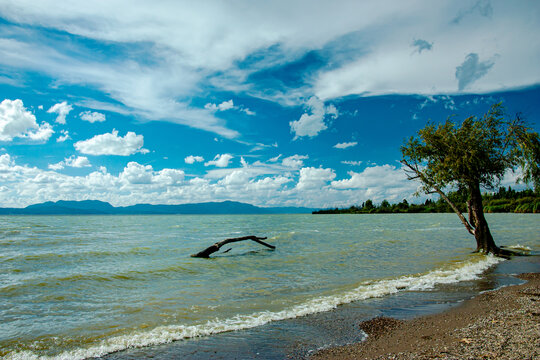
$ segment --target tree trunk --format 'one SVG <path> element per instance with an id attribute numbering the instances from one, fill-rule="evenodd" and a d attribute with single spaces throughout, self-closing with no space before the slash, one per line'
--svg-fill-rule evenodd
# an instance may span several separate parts
<path id="1" fill-rule="evenodd" d="M 476 252 L 500 254 L 501 250 L 496 245 L 490 232 L 489 227 L 484 215 L 481 192 L 479 184 L 474 184 L 469 187 L 470 193 L 470 198 L 468 202 L 470 221 L 474 227 L 474 235 L 476 240 L 477 246 Z"/>

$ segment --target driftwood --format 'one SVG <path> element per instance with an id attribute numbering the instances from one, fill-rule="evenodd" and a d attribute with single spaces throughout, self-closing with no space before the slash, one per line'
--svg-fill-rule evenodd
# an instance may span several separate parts
<path id="1" fill-rule="evenodd" d="M 268 237 L 244 236 L 246 237 L 232 238 L 226 239 L 221 241 L 214 244 L 202 251 L 196 254 L 191 255 L 191 257 L 208 258 L 212 253 L 216 252 L 224 245 L 229 243 L 241 241 L 246 240 L 252 240 L 260 244 L 275 250 L 275 246 L 274 246 L 262 241 Z M 227 252 L 231 249 L 229 249 L 225 252 Z"/>

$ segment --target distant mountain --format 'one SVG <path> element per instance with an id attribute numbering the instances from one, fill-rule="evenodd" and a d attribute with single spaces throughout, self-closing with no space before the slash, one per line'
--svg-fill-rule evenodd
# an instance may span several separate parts
<path id="1" fill-rule="evenodd" d="M 124 207 L 115 207 L 108 203 L 96 200 L 74 201 L 62 201 L 48 202 L 31 205 L 24 208 L 0 208 L 0 214 L 21 215 L 114 215 L 126 214 L 124 215 L 151 214 L 161 215 L 170 214 L 282 214 L 305 213 L 311 213 L 314 209 L 298 207 L 259 207 L 245 203 L 230 201 L 199 203 L 175 205 L 162 205 L 140 204 Z"/>

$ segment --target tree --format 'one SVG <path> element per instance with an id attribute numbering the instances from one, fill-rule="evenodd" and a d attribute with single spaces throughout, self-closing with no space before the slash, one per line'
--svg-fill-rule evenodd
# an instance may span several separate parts
<path id="1" fill-rule="evenodd" d="M 480 118 L 473 116 L 467 118 L 460 124 L 449 118 L 444 123 L 437 125 L 429 124 L 418 132 L 416 137 L 412 137 L 401 147 L 402 157 L 401 163 L 405 166 L 408 178 L 419 180 L 422 185 L 421 191 L 428 193 L 438 193 L 449 205 L 459 217 L 466 229 L 475 237 L 477 245 L 476 251 L 504 256 L 509 255 L 509 251 L 501 249 L 495 244 L 483 211 L 481 188 L 492 190 L 497 187 L 507 170 L 515 170 L 520 167 L 523 175 L 522 180 L 528 183 L 533 182 L 537 193 L 540 188 L 540 136 L 528 126 L 518 113 L 515 118 L 510 118 L 504 113 L 503 106 L 499 103 L 492 106 L 486 114 Z M 448 189 L 456 189 L 467 198 L 468 220 L 464 217 L 460 210 L 443 190 Z"/>
<path id="2" fill-rule="evenodd" d="M 365 210 L 369 211 L 375 208 L 371 199 L 367 199 L 363 207 Z"/>

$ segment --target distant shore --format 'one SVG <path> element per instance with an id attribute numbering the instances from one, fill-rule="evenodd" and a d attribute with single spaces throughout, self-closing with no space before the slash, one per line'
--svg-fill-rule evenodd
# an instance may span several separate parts
<path id="1" fill-rule="evenodd" d="M 363 322 L 358 326 L 368 334 L 368 339 L 361 343 L 321 350 L 312 355 L 309 359 L 540 359 L 540 273 L 519 274 L 520 279 L 527 280 L 525 284 L 505 287 L 497 290 L 483 293 L 443 313 L 425 316 L 405 321 L 388 318 L 377 318 Z"/>

